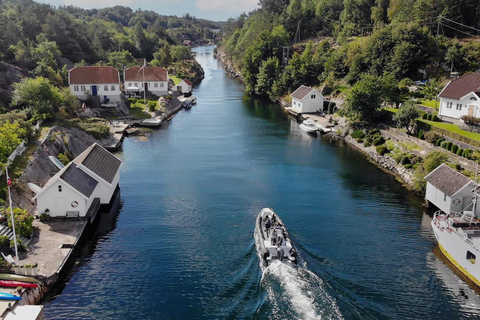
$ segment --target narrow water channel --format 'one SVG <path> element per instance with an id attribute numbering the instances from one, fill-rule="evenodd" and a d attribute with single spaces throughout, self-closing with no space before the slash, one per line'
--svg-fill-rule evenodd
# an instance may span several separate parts
<path id="1" fill-rule="evenodd" d="M 362 154 L 341 143 L 329 142 L 322 137 L 312 137 L 300 131 L 297 123 L 286 116 L 278 106 L 244 96 L 243 87 L 237 80 L 229 78 L 213 57 L 213 47 L 195 48 L 197 58 L 207 74 L 195 92 L 199 102 L 191 111 L 182 111 L 165 127 L 146 136 L 126 139 L 122 152 L 121 183 L 122 206 L 114 230 L 100 235 L 92 253 L 81 262 L 61 293 L 46 305 L 45 319 L 463 319 L 479 317 L 480 302 L 477 294 L 447 267 L 433 252 L 435 242 L 420 198 L 412 195 L 396 180 L 367 161 Z M 255 218 L 262 207 L 272 207 L 284 220 L 298 249 L 301 262 L 296 270 L 275 264 L 263 271 L 260 267 L 253 236 Z"/>

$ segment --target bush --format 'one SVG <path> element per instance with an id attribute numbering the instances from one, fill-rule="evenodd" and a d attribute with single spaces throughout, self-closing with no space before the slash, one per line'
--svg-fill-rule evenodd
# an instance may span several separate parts
<path id="1" fill-rule="evenodd" d="M 473 150 L 469 149 L 465 149 L 463 152 L 462 156 L 467 159 L 470 159 L 470 157 L 473 152 Z"/>
<path id="2" fill-rule="evenodd" d="M 17 241 L 17 248 L 19 252 L 23 252 L 27 250 L 26 249 L 24 245 L 23 244 L 22 240 L 17 238 L 16 243 Z M 10 247 L 12 250 L 15 246 L 14 240 L 11 240 L 10 243 Z"/>
<path id="3" fill-rule="evenodd" d="M 379 146 L 385 143 L 385 139 L 381 136 L 377 138 L 373 141 L 373 145 L 375 146 Z"/>
<path id="4" fill-rule="evenodd" d="M 462 156 L 463 154 L 464 149 L 460 148 L 459 148 L 456 153 L 457 155 Z"/>
<path id="5" fill-rule="evenodd" d="M 364 142 L 362 138 L 358 138 L 355 140 L 359 143 L 363 143 Z"/>
<path id="6" fill-rule="evenodd" d="M 413 167 L 412 164 L 407 164 L 403 166 L 407 169 L 411 169 Z"/>
<path id="7" fill-rule="evenodd" d="M 438 116 L 436 114 L 432 116 L 432 121 L 438 122 L 439 120 Z"/>
<path id="8" fill-rule="evenodd" d="M 431 121 L 433 116 L 431 115 L 433 114 L 428 114 L 427 116 L 427 120 Z"/>
<path id="9" fill-rule="evenodd" d="M 69 157 L 65 154 L 62 153 L 58 154 L 58 159 L 62 164 L 67 165 L 70 161 Z"/>
<path id="10" fill-rule="evenodd" d="M 435 144 L 438 139 L 441 138 L 441 135 L 433 131 L 427 131 L 424 136 L 426 141 L 428 141 L 430 143 Z"/>
<path id="11" fill-rule="evenodd" d="M 395 154 L 393 157 L 393 159 L 397 162 L 395 163 L 400 163 L 402 159 L 405 155 L 404 153 L 398 153 L 400 154 Z"/>
<path id="12" fill-rule="evenodd" d="M 451 152 L 456 154 L 457 150 L 458 150 L 458 146 L 456 145 L 452 145 L 450 150 Z"/>
<path id="13" fill-rule="evenodd" d="M 446 149 L 450 151 L 451 151 L 451 147 L 452 149 L 453 143 L 450 141 L 448 141 L 446 145 Z"/>
<path id="14" fill-rule="evenodd" d="M 447 149 L 447 146 L 448 142 L 446 141 L 442 141 L 440 145 L 440 147 L 445 148 L 443 149 Z"/>
<path id="15" fill-rule="evenodd" d="M 1 236 L 0 237 L 0 248 L 9 248 L 10 242 L 10 240 L 8 236 L 3 235 Z"/>
<path id="16" fill-rule="evenodd" d="M 423 158 L 419 156 L 413 156 L 410 160 L 412 165 L 419 163 L 421 163 L 423 160 Z"/>
<path id="17" fill-rule="evenodd" d="M 354 131 L 351 135 L 352 138 L 356 139 L 360 138 L 361 139 L 365 137 L 365 133 L 361 130 L 358 130 Z"/>
<path id="18" fill-rule="evenodd" d="M 428 114 L 427 113 L 423 113 L 422 115 L 422 119 L 425 119 L 426 121 Z"/>
<path id="19" fill-rule="evenodd" d="M 423 129 L 421 130 L 420 130 L 417 137 L 420 139 L 425 140 L 425 136 L 424 136 L 425 134 Z"/>
<path id="20" fill-rule="evenodd" d="M 13 209 L 15 224 L 15 230 L 17 235 L 21 237 L 31 237 L 33 234 L 33 223 L 34 217 L 24 210 L 17 207 Z M 12 229 L 11 219 L 8 219 L 8 227 Z M 7 208 L 2 208 L 2 210 L 10 210 Z M 5 216 L 5 212 L 1 212 L 4 214 Z"/>
<path id="21" fill-rule="evenodd" d="M 462 169 L 461 165 L 459 164 L 455 164 L 455 168 L 457 171 L 461 171 Z"/>
<path id="22" fill-rule="evenodd" d="M 364 147 L 370 147 L 371 146 L 371 142 L 367 141 L 364 142 Z"/>
<path id="23" fill-rule="evenodd" d="M 405 165 L 407 164 L 411 164 L 411 162 L 408 156 L 403 156 L 401 159 L 400 164 Z"/>
<path id="24" fill-rule="evenodd" d="M 368 135 L 374 136 L 375 135 L 380 134 L 380 130 L 378 129 L 371 129 L 368 133 Z"/>
<path id="25" fill-rule="evenodd" d="M 378 145 L 376 148 L 377 153 L 382 156 L 390 152 L 390 151 L 385 144 L 381 144 L 383 145 Z"/>
<path id="26" fill-rule="evenodd" d="M 437 139 L 435 144 L 437 145 L 435 146 L 441 146 L 441 145 L 444 140 L 444 139 L 445 138 L 441 137 Z"/>

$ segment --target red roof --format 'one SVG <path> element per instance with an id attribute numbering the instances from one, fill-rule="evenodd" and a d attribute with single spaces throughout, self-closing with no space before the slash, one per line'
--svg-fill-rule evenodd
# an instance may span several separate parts
<path id="1" fill-rule="evenodd" d="M 480 86 L 480 74 L 476 73 L 467 74 L 457 79 L 453 80 L 449 83 L 447 85 L 444 89 L 440 94 L 439 97 L 443 98 L 447 98 L 457 100 L 469 93 L 474 92 L 479 96 Z"/>
<path id="2" fill-rule="evenodd" d="M 183 80 L 187 85 L 191 86 L 192 85 L 191 81 L 187 79 L 183 79 Z"/>
<path id="3" fill-rule="evenodd" d="M 145 67 L 143 71 L 142 67 L 132 67 L 125 70 L 125 81 L 138 81 L 142 82 L 143 80 L 148 81 L 167 81 L 168 77 L 167 70 L 163 68 L 159 67 Z"/>
<path id="4" fill-rule="evenodd" d="M 70 84 L 119 84 L 120 80 L 118 70 L 110 66 L 81 66 L 73 68 L 69 72 L 69 80 Z"/>

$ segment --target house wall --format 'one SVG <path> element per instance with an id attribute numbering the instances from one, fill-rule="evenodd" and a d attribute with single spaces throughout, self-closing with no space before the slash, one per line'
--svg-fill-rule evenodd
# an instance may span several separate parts
<path id="1" fill-rule="evenodd" d="M 168 82 L 166 81 L 145 81 L 146 84 L 147 82 L 147 90 L 152 93 L 156 95 L 160 96 L 168 94 Z M 138 91 L 143 93 L 144 89 L 144 83 L 138 80 L 134 81 L 130 80 L 126 80 L 125 83 L 125 88 L 133 86 L 140 88 L 139 89 Z"/>
<path id="2" fill-rule="evenodd" d="M 464 115 L 469 115 L 470 106 L 474 106 L 473 115 L 475 117 L 480 117 L 480 101 L 476 101 L 472 99 L 477 99 L 473 94 L 469 94 L 463 99 L 459 100 L 440 98 L 439 109 L 439 115 L 456 119 L 460 119 Z"/>
<path id="3" fill-rule="evenodd" d="M 92 201 L 93 197 L 87 200 L 77 191 L 62 180 L 59 180 L 37 197 L 37 211 L 39 214 L 44 213 L 47 208 L 50 210 L 49 215 L 52 217 L 65 217 L 68 210 L 69 211 L 78 211 L 80 217 L 84 217 Z M 72 207 L 72 201 L 77 201 L 78 203 L 77 207 Z M 58 186 L 62 186 L 62 192 L 59 192 Z"/>
<path id="4" fill-rule="evenodd" d="M 302 102 L 300 100 L 293 98 L 292 99 L 292 103 L 291 107 L 294 112 L 298 113 L 302 113 Z"/>
<path id="5" fill-rule="evenodd" d="M 87 84 L 83 85 L 77 84 L 70 84 L 70 92 L 78 98 L 83 100 L 87 98 L 86 91 L 93 95 L 93 86 L 97 86 L 97 96 L 99 96 L 102 103 L 106 95 L 110 102 L 119 102 L 121 98 L 120 97 L 121 95 L 120 84 Z"/>
<path id="6" fill-rule="evenodd" d="M 446 213 L 450 213 L 451 207 L 451 198 L 447 196 L 443 192 L 439 190 L 430 183 L 428 182 L 427 181 L 426 194 L 425 198 L 438 208 Z"/>
<path id="7" fill-rule="evenodd" d="M 323 105 L 324 99 L 322 95 L 314 91 L 313 91 L 301 100 L 296 99 L 292 97 L 292 110 L 298 113 L 314 113 L 319 111 L 323 111 Z M 312 95 L 315 95 L 315 98 L 312 98 Z"/>

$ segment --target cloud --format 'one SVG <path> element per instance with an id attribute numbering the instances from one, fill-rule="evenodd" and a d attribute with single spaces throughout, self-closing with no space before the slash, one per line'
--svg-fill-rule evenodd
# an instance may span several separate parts
<path id="1" fill-rule="evenodd" d="M 258 0 L 196 0 L 195 4 L 196 8 L 202 11 L 218 11 L 239 12 L 248 12 L 254 9 L 258 5 Z"/>

